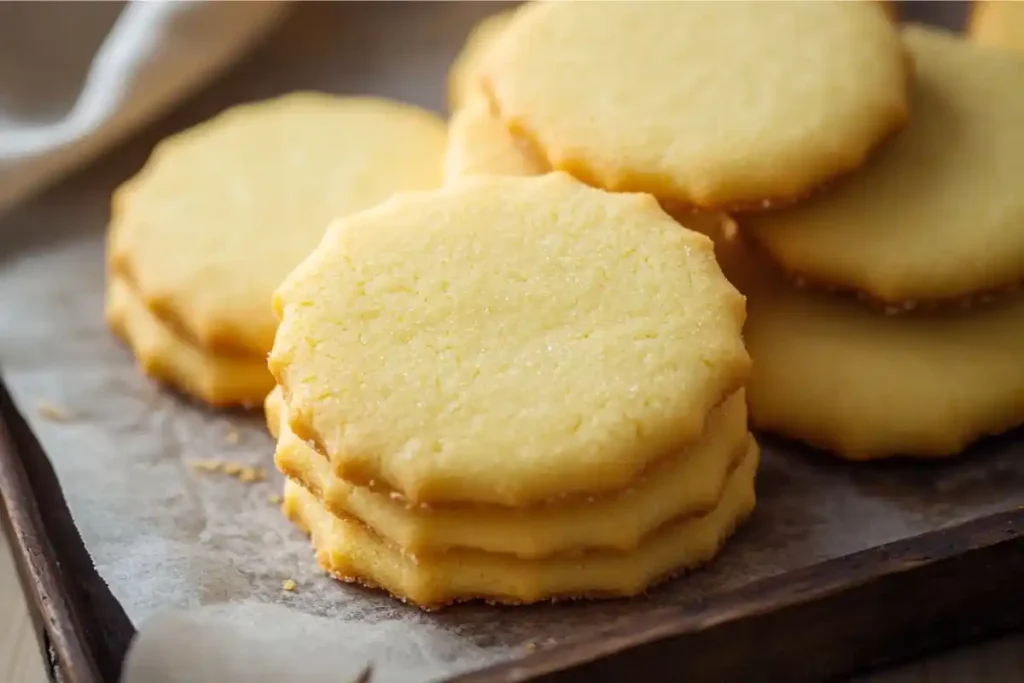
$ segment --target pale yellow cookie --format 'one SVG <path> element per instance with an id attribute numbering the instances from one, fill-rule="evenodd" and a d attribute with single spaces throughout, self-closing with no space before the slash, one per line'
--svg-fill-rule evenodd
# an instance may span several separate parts
<path id="1" fill-rule="evenodd" d="M 490 15 L 478 23 L 470 33 L 462 49 L 450 68 L 448 78 L 448 98 L 451 111 L 456 112 L 478 92 L 480 87 L 480 66 L 487 51 L 504 29 L 514 14 L 517 8 L 512 8 Z"/>
<path id="2" fill-rule="evenodd" d="M 384 484 L 415 502 L 474 502 L 524 506 L 561 495 L 612 490 L 628 485 L 651 462 L 699 438 L 710 409 L 744 384 L 750 363 L 740 337 L 745 301 L 720 273 L 709 238 L 681 228 L 649 195 L 607 193 L 587 186 L 560 172 L 534 177 L 482 176 L 431 192 L 404 195 L 337 224 L 276 292 L 273 307 L 282 320 L 269 365 L 287 400 L 292 430 L 330 456 L 340 477 L 358 484 Z"/>
<path id="3" fill-rule="evenodd" d="M 892 456 L 953 456 L 979 437 L 1004 432 L 1024 422 L 1024 297 L 1007 298 L 971 309 L 922 312 L 908 310 L 892 316 L 853 298 L 798 287 L 790 283 L 766 258 L 740 239 L 718 241 L 718 258 L 729 277 L 748 297 L 748 317 L 744 336 L 754 362 L 754 372 L 746 390 L 752 422 L 760 428 L 783 434 L 857 461 Z"/>
<path id="4" fill-rule="evenodd" d="M 258 356 L 270 351 L 276 324 L 269 302 L 274 289 L 291 269 L 317 245 L 331 219 L 367 208 L 399 191 L 426 189 L 440 185 L 446 134 L 444 122 L 435 115 L 409 105 L 379 99 L 302 93 L 237 107 L 159 144 L 145 168 L 115 194 L 109 244 L 110 270 L 131 283 L 146 306 L 193 343 L 209 352 Z"/>
<path id="5" fill-rule="evenodd" d="M 800 206 L 741 219 L 740 225 L 788 270 L 814 281 L 841 288 L 857 290 L 884 302 L 961 298 L 978 292 L 1004 288 L 1024 280 L 1024 56 L 977 46 L 954 35 L 934 29 L 911 27 L 904 34 L 917 68 L 911 123 L 864 169 Z"/>
<path id="6" fill-rule="evenodd" d="M 974 0 L 967 34 L 975 42 L 992 47 L 1001 48 L 1024 52 L 1024 3 L 1017 0 Z"/>
<path id="7" fill-rule="evenodd" d="M 472 550 L 455 550 L 434 554 L 410 555 L 353 520 L 332 515 L 320 500 L 293 481 L 286 482 L 284 511 L 296 524 L 310 533 L 319 563 L 327 571 L 342 581 L 383 588 L 397 597 L 427 608 L 478 598 L 501 603 L 529 603 L 560 598 L 588 597 L 597 598 L 638 595 L 655 583 L 712 560 L 731 533 L 753 511 L 756 499 L 754 483 L 759 457 L 757 444 L 750 438 L 748 453 L 729 477 L 719 504 L 705 515 L 680 519 L 664 526 L 630 552 L 596 551 L 537 559 L 523 559 Z"/>
<path id="8" fill-rule="evenodd" d="M 427 506 L 411 504 L 395 492 L 357 486 L 333 476 L 329 461 L 290 431 L 279 391 L 275 391 L 267 401 L 267 418 L 278 417 L 280 438 L 274 457 L 280 471 L 322 499 L 335 514 L 357 520 L 396 545 L 414 554 L 459 547 L 532 558 L 585 549 L 633 550 L 660 525 L 680 517 L 706 513 L 718 504 L 728 475 L 747 452 L 749 438 L 745 400 L 741 390 L 711 412 L 701 438 L 682 451 L 653 463 L 628 489 L 596 497 L 582 496 L 528 508 L 508 508 L 480 505 Z"/>
<path id="9" fill-rule="evenodd" d="M 823 184 L 860 166 L 876 147 L 903 124 L 907 116 L 908 64 L 896 29 L 878 2 L 544 2 L 525 5 L 488 51 L 482 67 L 484 86 L 511 132 L 530 138 L 555 169 L 565 170 L 597 186 L 616 191 L 647 191 L 665 200 L 711 209 L 751 209 L 798 199 Z"/>
<path id="10" fill-rule="evenodd" d="M 545 161 L 534 152 L 525 141 L 515 138 L 498 118 L 493 115 L 485 98 L 478 96 L 473 98 L 454 114 L 449 122 L 448 145 L 445 156 L 445 183 L 451 183 L 465 177 L 480 175 L 509 175 L 522 176 L 537 175 L 548 171 Z"/>
<path id="11" fill-rule="evenodd" d="M 210 404 L 218 406 L 258 404 L 260 400 L 275 384 L 266 366 L 265 357 L 252 357 L 208 354 L 181 338 L 148 310 L 138 296 L 127 283 L 115 276 L 107 284 L 106 315 L 110 326 L 131 348 L 144 372 Z"/>

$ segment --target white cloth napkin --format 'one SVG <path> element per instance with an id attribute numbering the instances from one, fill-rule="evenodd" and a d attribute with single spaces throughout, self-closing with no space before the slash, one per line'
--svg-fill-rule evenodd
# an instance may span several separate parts
<path id="1" fill-rule="evenodd" d="M 202 86 L 247 52 L 285 12 L 287 2 L 135 1 L 124 3 L 92 3 L 0 2 L 0 215 L 11 208 L 13 204 L 92 159 Z"/>

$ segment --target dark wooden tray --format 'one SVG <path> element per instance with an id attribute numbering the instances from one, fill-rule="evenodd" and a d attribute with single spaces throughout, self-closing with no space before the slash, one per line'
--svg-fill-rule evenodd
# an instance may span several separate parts
<path id="1" fill-rule="evenodd" d="M 1024 508 L 992 514 L 718 593 L 710 600 L 697 599 L 621 619 L 604 628 L 509 663 L 456 678 L 463 681 L 564 680 L 623 680 L 628 673 L 651 680 L 726 681 L 822 680 L 910 657 L 1024 625 Z M 98 575 L 73 522 L 56 477 L 38 441 L 0 381 L 0 510 L 53 678 L 74 683 L 115 683 L 134 630 L 121 606 Z M 281 75 L 296 63 L 308 65 L 312 58 L 302 48 L 309 35 L 317 35 L 326 17 L 337 21 L 338 8 L 317 4 L 300 6 L 259 58 L 277 68 L 275 73 L 260 69 L 261 80 L 233 74 L 159 124 L 151 127 L 115 156 L 101 163 L 107 175 L 124 177 L 139 165 L 154 142 L 167 132 L 199 120 L 231 102 L 272 94 L 288 87 L 314 86 L 327 78 L 323 69 L 298 80 Z M 916 2 L 903 4 L 904 17 L 951 26 L 962 24 L 964 4 Z M 48 193 L 42 202 L 61 203 L 69 191 L 65 184 Z M 1024 459 L 1024 433 L 1018 432 L 1011 447 Z"/>

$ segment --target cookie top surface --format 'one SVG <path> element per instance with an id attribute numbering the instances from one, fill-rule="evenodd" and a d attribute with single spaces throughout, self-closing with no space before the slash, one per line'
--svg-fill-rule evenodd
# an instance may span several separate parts
<path id="1" fill-rule="evenodd" d="M 1024 424 L 1024 364 L 1020 363 L 1024 324 L 1024 296 L 1009 296 L 967 308 L 905 312 L 893 316 L 854 298 L 795 286 L 756 248 L 747 248 L 744 239 L 724 245 L 719 241 L 717 252 L 724 271 L 748 297 L 748 315 L 744 336 L 755 367 L 746 389 L 752 422 L 760 428 L 781 433 L 856 461 L 899 456 L 933 457 L 955 455 L 976 439 Z"/>
<path id="2" fill-rule="evenodd" d="M 859 166 L 875 146 L 901 126 L 907 116 L 906 89 L 908 66 L 897 32 L 879 3 L 649 2 L 542 2 L 524 6 L 489 50 L 482 68 L 485 88 L 509 128 L 533 140 L 552 165 L 606 189 L 647 191 L 662 199 L 710 209 L 761 208 L 765 202 L 784 203 L 801 197 L 821 184 Z"/>
<path id="3" fill-rule="evenodd" d="M 462 49 L 450 67 L 448 78 L 448 96 L 450 110 L 456 111 L 466 104 L 479 89 L 480 69 L 487 51 L 504 29 L 517 9 L 513 8 L 490 15 L 479 22 L 470 32 Z"/>
<path id="4" fill-rule="evenodd" d="M 466 177 L 480 175 L 537 175 L 547 171 L 546 163 L 523 140 L 515 138 L 498 118 L 492 114 L 486 99 L 477 94 L 453 115 L 449 123 L 448 145 L 445 156 L 445 182 L 453 182 Z"/>
<path id="5" fill-rule="evenodd" d="M 980 44 L 1024 52 L 1024 3 L 1001 0 L 975 0 L 972 4 L 972 10 L 968 30 L 970 38 Z"/>
<path id="6" fill-rule="evenodd" d="M 864 169 L 800 206 L 745 218 L 740 225 L 789 271 L 835 287 L 858 290 L 885 302 L 955 298 L 1014 285 L 1024 278 L 1024 111 L 1024 56 L 977 46 L 938 30 L 912 27 L 905 30 L 905 39 L 916 64 L 917 76 L 912 97 L 913 116 L 909 124 Z"/>
<path id="7" fill-rule="evenodd" d="M 397 191 L 426 189 L 440 185 L 446 132 L 443 120 L 421 109 L 386 100 L 301 93 L 235 108 L 159 144 L 145 167 L 114 195 L 109 244 L 110 268 L 130 282 L 149 308 L 183 336 L 205 349 L 260 358 L 270 349 L 277 324 L 269 303 L 275 287 L 318 243 L 331 220 L 374 205 Z"/>
<path id="8" fill-rule="evenodd" d="M 745 301 L 720 273 L 709 238 L 681 228 L 646 194 L 612 194 L 590 188 L 560 172 L 542 176 L 473 178 L 434 192 L 407 194 L 338 223 L 315 250 L 284 282 L 273 299 L 281 324 L 270 358 L 270 369 L 284 390 L 292 430 L 332 458 L 339 476 L 358 484 L 383 483 L 415 502 L 467 501 L 521 506 L 568 494 L 616 489 L 633 481 L 648 463 L 698 438 L 710 409 L 745 381 L 750 363 L 740 337 Z"/>

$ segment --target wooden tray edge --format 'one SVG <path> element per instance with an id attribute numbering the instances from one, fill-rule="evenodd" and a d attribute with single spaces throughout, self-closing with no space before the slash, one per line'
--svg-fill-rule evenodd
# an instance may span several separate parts
<path id="1" fill-rule="evenodd" d="M 126 614 L 96 571 L 72 519 L 55 473 L 33 433 L 15 406 L 5 385 L 0 378 L 0 516 L 21 581 L 51 679 L 71 683 L 115 683 L 119 678 L 124 655 L 135 631 Z M 59 554 L 53 545 L 58 538 L 62 546 Z"/>

